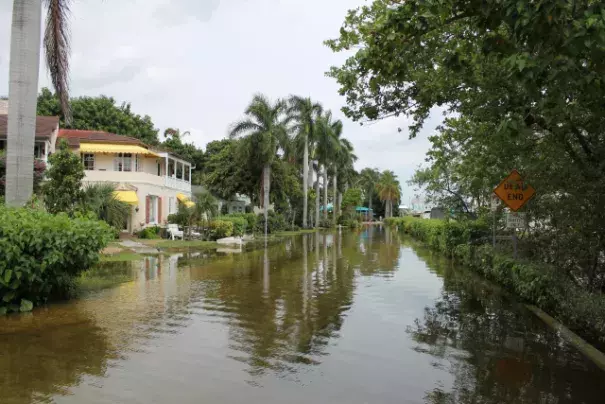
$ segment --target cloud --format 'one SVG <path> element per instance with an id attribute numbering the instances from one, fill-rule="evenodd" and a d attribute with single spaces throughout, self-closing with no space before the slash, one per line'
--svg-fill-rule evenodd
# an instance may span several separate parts
<path id="1" fill-rule="evenodd" d="M 365 2 L 360 0 L 105 0 L 73 2 L 71 15 L 72 51 L 71 87 L 73 96 L 106 94 L 121 102 L 130 102 L 135 113 L 150 116 L 161 131 L 170 126 L 191 131 L 190 140 L 201 146 L 212 140 L 225 137 L 230 124 L 240 118 L 254 93 L 261 92 L 274 99 L 294 94 L 309 96 L 319 101 L 344 123 L 344 135 L 352 141 L 359 157 L 356 168 L 376 167 L 395 171 L 404 187 L 404 202 L 414 193 L 404 185 L 422 161 L 429 144 L 427 138 L 442 119 L 438 111 L 432 114 L 419 138 L 408 140 L 408 131 L 398 132 L 398 127 L 405 129 L 409 122 L 404 118 L 385 120 L 372 125 L 360 125 L 345 118 L 340 110 L 346 100 L 338 94 L 338 87 L 334 80 L 324 76 L 330 66 L 343 64 L 346 55 L 332 53 L 322 42 L 327 39 L 337 37 L 347 10 Z M 8 64 L 10 40 L 11 8 L 7 1 L 0 2 L 0 94 L 8 94 Z M 40 86 L 50 86 L 46 69 L 41 61 Z"/>

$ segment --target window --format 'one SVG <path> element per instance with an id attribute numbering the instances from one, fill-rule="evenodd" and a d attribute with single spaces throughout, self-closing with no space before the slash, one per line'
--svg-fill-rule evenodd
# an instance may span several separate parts
<path id="1" fill-rule="evenodd" d="M 114 159 L 114 171 L 128 171 L 128 172 L 132 171 L 132 154 L 130 153 L 118 153 Z"/>
<path id="2" fill-rule="evenodd" d="M 168 205 L 169 210 L 169 214 L 177 213 L 177 208 L 176 201 L 174 197 L 169 197 L 169 207 Z"/>
<path id="3" fill-rule="evenodd" d="M 175 171 L 175 164 L 174 160 L 169 160 L 168 163 L 168 176 L 173 177 L 174 177 Z"/>
<path id="4" fill-rule="evenodd" d="M 183 179 L 183 164 L 181 163 L 177 163 L 176 176 L 177 179 Z"/>
<path id="5" fill-rule="evenodd" d="M 188 182 L 189 182 L 190 178 L 190 167 L 186 165 L 185 167 L 184 165 L 184 180 Z"/>
<path id="6" fill-rule="evenodd" d="M 45 157 L 45 143 L 41 142 L 36 142 L 34 146 L 34 157 L 37 159 L 44 159 Z"/>
<path id="7" fill-rule="evenodd" d="M 95 170 L 94 165 L 95 161 L 94 154 L 84 153 L 86 154 L 82 154 L 82 160 L 84 167 L 85 170 Z"/>
<path id="8" fill-rule="evenodd" d="M 7 141 L 3 140 L 0 140 L 0 150 L 5 150 L 6 148 L 6 144 L 5 142 Z"/>

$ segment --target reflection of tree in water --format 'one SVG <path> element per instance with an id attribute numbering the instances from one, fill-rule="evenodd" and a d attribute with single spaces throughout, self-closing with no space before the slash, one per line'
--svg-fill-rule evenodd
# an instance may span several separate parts
<path id="1" fill-rule="evenodd" d="M 69 387 L 79 384 L 84 375 L 103 376 L 106 370 L 108 359 L 115 357 L 102 330 L 86 315 L 75 310 L 53 310 L 52 314 L 39 313 L 38 316 L 51 316 L 39 320 L 36 315 L 29 315 L 3 320 L 2 329 L 0 333 L 0 373 L 2 377 L 0 384 L 1 397 L 0 402 L 13 404 L 46 401 L 52 396 L 58 394 L 66 394 Z"/>
<path id="2" fill-rule="evenodd" d="M 247 363 L 251 374 L 260 375 L 269 369 L 278 372 L 297 372 L 299 365 L 317 364 L 330 339 L 336 336 L 343 323 L 343 313 L 352 304 L 354 272 L 345 260 L 339 258 L 336 253 L 336 243 L 321 235 L 304 235 L 291 243 L 272 247 L 268 252 L 270 282 L 263 278 L 264 252 L 246 254 L 244 260 L 235 263 L 232 273 L 237 276 L 220 277 L 213 288 L 208 290 L 205 309 L 227 318 L 230 326 L 231 349 L 244 354 L 234 355 L 235 359 Z M 268 291 L 262 286 L 269 284 Z"/>
<path id="3" fill-rule="evenodd" d="M 416 325 L 408 330 L 418 343 L 417 350 L 432 355 L 440 361 L 449 361 L 449 368 L 455 380 L 451 393 L 437 388 L 426 395 L 426 402 L 435 404 L 498 403 L 530 404 L 539 403 L 601 403 L 605 388 L 600 387 L 600 397 L 595 396 L 600 372 L 587 363 L 570 347 L 528 312 L 514 306 L 473 274 L 463 270 L 454 270 L 446 261 L 433 257 L 427 250 L 417 249 L 416 253 L 421 257 L 443 278 L 444 284 L 441 295 L 433 307 L 425 308 L 424 319 L 416 319 Z"/>
<path id="4" fill-rule="evenodd" d="M 351 262 L 360 269 L 359 270 L 362 275 L 379 275 L 387 277 L 393 276 L 394 272 L 398 265 L 401 248 L 401 242 L 398 233 L 387 228 L 382 228 L 373 225 L 371 226 L 365 226 L 359 234 L 350 233 L 344 236 L 348 239 L 348 250 L 352 250 L 356 252 L 351 256 Z"/>

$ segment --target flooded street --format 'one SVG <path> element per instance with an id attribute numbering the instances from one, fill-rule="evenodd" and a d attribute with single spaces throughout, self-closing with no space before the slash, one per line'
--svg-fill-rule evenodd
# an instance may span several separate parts
<path id="1" fill-rule="evenodd" d="M 522 404 L 602 403 L 605 396 L 605 374 L 527 310 L 501 296 L 484 281 L 398 236 L 373 227 L 357 233 L 311 234 L 290 238 L 268 248 L 210 259 L 200 254 L 180 254 L 170 257 L 147 257 L 144 261 L 104 264 L 99 273 L 133 277 L 131 281 L 66 304 L 55 304 L 30 314 L 0 318 L 0 403 L 276 403 L 499 403 Z"/>

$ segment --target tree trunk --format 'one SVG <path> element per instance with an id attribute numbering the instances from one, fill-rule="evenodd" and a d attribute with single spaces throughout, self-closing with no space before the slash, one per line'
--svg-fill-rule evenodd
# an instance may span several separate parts
<path id="1" fill-rule="evenodd" d="M 324 211 L 324 219 L 327 220 L 328 218 L 328 206 L 327 208 L 328 202 L 328 183 L 327 168 L 324 164 L 323 167 L 323 177 L 324 195 L 323 199 Z"/>
<path id="2" fill-rule="evenodd" d="M 316 174 L 317 179 L 316 184 L 316 201 L 315 222 L 315 227 L 319 227 L 320 215 L 320 187 L 319 183 L 320 177 L 319 166 L 318 164 L 317 176 Z"/>
<path id="3" fill-rule="evenodd" d="M 307 228 L 308 203 L 308 188 L 309 184 L 308 180 L 309 166 L 309 159 L 308 140 L 306 135 L 305 137 L 303 165 L 303 208 L 302 227 Z"/>
<path id="4" fill-rule="evenodd" d="M 31 197 L 33 190 L 34 145 L 35 139 L 36 117 L 39 65 L 40 61 L 41 17 L 42 8 L 41 0 L 14 0 L 11 35 L 9 79 L 9 96 L 7 142 L 5 202 L 8 206 L 23 206 Z"/>
<path id="5" fill-rule="evenodd" d="M 372 207 L 373 192 L 370 192 L 369 195 L 368 207 L 372 216 L 372 218 L 374 217 Z"/>
<path id="6" fill-rule="evenodd" d="M 268 225 L 268 214 L 269 204 L 270 184 L 270 180 L 271 168 L 270 164 L 266 164 L 263 169 L 263 187 L 264 185 L 263 194 L 264 215 L 265 223 L 265 236 L 267 235 Z"/>
<path id="7" fill-rule="evenodd" d="M 338 192 L 338 209 L 340 213 L 342 209 L 341 208 L 343 196 L 341 192 Z"/>
<path id="8" fill-rule="evenodd" d="M 337 204 L 337 199 L 338 195 L 337 188 L 337 169 L 335 169 L 335 171 L 333 179 L 333 224 L 336 225 L 338 216 L 339 208 Z"/>

